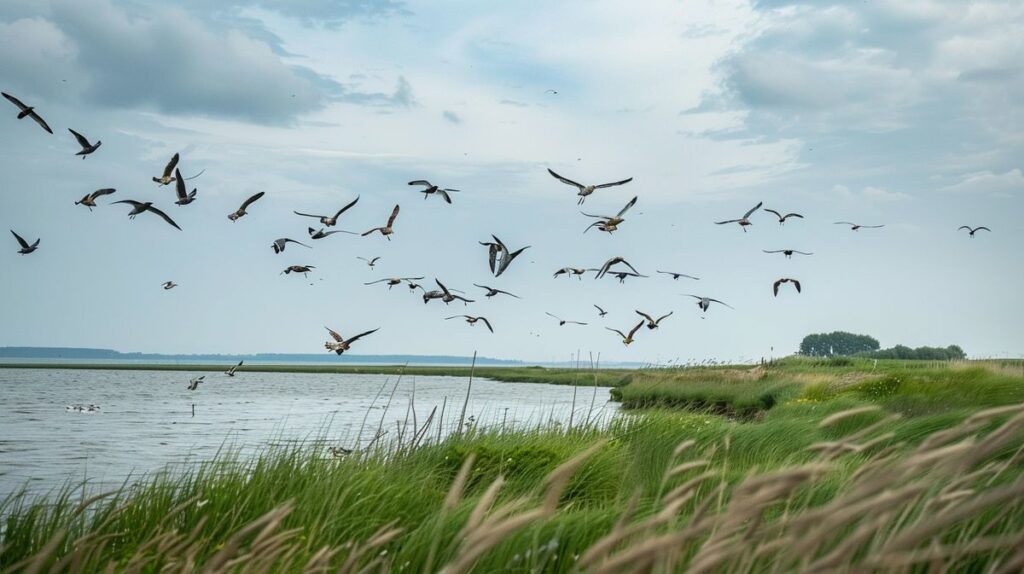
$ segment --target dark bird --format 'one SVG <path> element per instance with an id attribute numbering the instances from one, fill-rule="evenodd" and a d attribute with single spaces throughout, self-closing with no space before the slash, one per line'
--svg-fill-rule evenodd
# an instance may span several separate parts
<path id="1" fill-rule="evenodd" d="M 27 106 L 17 98 L 6 93 L 0 92 L 3 96 L 17 107 L 18 107 L 20 111 L 17 116 L 18 119 L 22 119 L 27 116 L 31 118 L 46 131 L 51 134 L 53 133 L 51 129 L 45 121 L 34 111 L 34 107 Z"/>
<path id="2" fill-rule="evenodd" d="M 363 284 L 366 285 L 370 285 L 382 282 L 387 282 L 388 287 L 389 291 L 393 287 L 402 283 L 403 282 L 409 282 L 410 286 L 413 288 L 414 283 L 411 282 L 424 279 L 421 277 L 413 277 L 401 278 L 395 277 L 393 278 L 386 278 L 373 281 Z"/>
<path id="3" fill-rule="evenodd" d="M 176 194 L 177 198 L 176 205 L 182 206 L 192 203 L 195 199 L 197 192 L 195 188 L 190 192 L 187 191 L 185 180 L 181 175 L 179 170 L 175 169 Z"/>
<path id="4" fill-rule="evenodd" d="M 281 274 L 301 273 L 308 278 L 308 272 L 315 268 L 315 266 L 307 265 L 291 265 L 284 270 Z"/>
<path id="5" fill-rule="evenodd" d="M 225 375 L 229 376 L 230 377 L 234 377 L 235 375 L 236 370 L 242 366 L 244 362 L 245 361 L 240 361 L 238 364 L 231 367 L 226 371 L 225 370 Z"/>
<path id="6" fill-rule="evenodd" d="M 840 221 L 833 224 L 843 224 L 851 226 L 851 231 L 857 231 L 862 228 L 869 228 L 867 229 L 876 228 L 881 228 L 885 225 L 862 225 L 850 222 L 844 221 Z"/>
<path id="7" fill-rule="evenodd" d="M 400 206 L 396 204 L 385 226 L 371 229 L 363 233 L 362 236 L 367 236 L 376 231 L 378 231 L 390 241 L 390 235 L 393 234 L 393 225 L 399 213 Z"/>
<path id="8" fill-rule="evenodd" d="M 614 182 L 595 185 L 584 185 L 559 175 L 549 168 L 548 171 L 551 175 L 563 183 L 576 187 L 578 191 L 577 195 L 579 196 L 578 205 L 585 203 L 585 198 L 599 189 L 622 185 L 632 181 L 632 177 L 622 180 Z"/>
<path id="9" fill-rule="evenodd" d="M 587 269 L 570 267 L 565 267 L 556 271 L 552 276 L 556 278 L 560 275 L 565 274 L 567 277 L 575 275 L 581 280 L 583 275 L 587 272 Z"/>
<path id="10" fill-rule="evenodd" d="M 597 272 L 595 279 L 602 278 L 605 274 L 609 272 L 611 266 L 621 263 L 625 265 L 636 274 L 639 276 L 639 272 L 627 261 L 623 257 L 617 256 L 606 261 Z"/>
<path id="11" fill-rule="evenodd" d="M 359 259 L 367 263 L 367 264 L 371 269 L 375 267 L 376 263 L 376 262 L 382 257 L 379 256 L 375 257 L 371 258 L 373 259 L 367 259 L 363 257 L 357 257 L 357 259 Z"/>
<path id="12" fill-rule="evenodd" d="M 81 150 L 74 155 L 82 156 L 83 161 L 86 156 L 91 154 L 97 150 L 102 144 L 102 142 L 98 140 L 94 145 L 90 143 L 86 137 L 72 129 L 69 128 L 69 132 L 73 134 L 81 148 Z"/>
<path id="13" fill-rule="evenodd" d="M 354 336 L 348 339 L 344 339 L 339 333 L 325 326 L 333 340 L 325 343 L 325 347 L 328 351 L 332 351 L 339 355 L 340 355 L 345 351 L 350 349 L 351 344 L 358 340 L 379 330 L 379 328 L 364 332 Z"/>
<path id="14" fill-rule="evenodd" d="M 482 245 L 488 247 L 488 257 L 489 267 L 492 272 L 497 277 L 504 273 L 514 260 L 523 252 L 532 246 L 526 246 L 515 251 L 510 251 L 504 243 L 494 235 L 491 235 L 495 242 L 478 242 Z"/>
<path id="15" fill-rule="evenodd" d="M 287 243 L 294 243 L 308 248 L 312 248 L 310 246 L 295 240 L 288 238 L 280 238 L 275 240 L 272 244 L 272 248 L 275 254 L 281 253 L 285 250 Z"/>
<path id="16" fill-rule="evenodd" d="M 442 295 L 428 298 L 425 293 L 424 300 L 425 303 L 434 298 L 440 298 L 446 305 L 456 300 L 460 300 L 464 302 L 464 304 L 475 301 L 458 295 L 455 295 L 451 292 L 455 290 L 449 290 L 445 285 L 435 278 L 435 282 L 441 290 L 441 294 Z"/>
<path id="17" fill-rule="evenodd" d="M 773 283 L 773 294 L 777 297 L 779 290 L 781 284 L 788 283 L 792 283 L 796 289 L 799 294 L 801 291 L 801 285 L 799 281 L 795 279 L 787 278 L 780 278 Z"/>
<path id="18" fill-rule="evenodd" d="M 132 205 L 133 207 L 129 214 L 129 218 L 133 219 L 138 215 L 147 211 L 151 212 L 159 216 L 170 225 L 175 228 L 181 230 L 181 229 L 168 215 L 152 205 L 152 202 L 141 202 L 133 200 L 122 200 L 120 201 L 112 202 L 113 204 L 122 203 Z"/>
<path id="19" fill-rule="evenodd" d="M 609 313 L 599 306 L 595 304 L 593 306 L 598 310 L 599 316 L 600 317 L 604 317 Z"/>
<path id="20" fill-rule="evenodd" d="M 198 390 L 197 389 L 200 383 L 204 382 L 205 376 L 206 375 L 202 376 L 196 377 L 190 379 L 187 389 L 190 391 Z"/>
<path id="21" fill-rule="evenodd" d="M 658 328 L 660 324 L 660 321 L 672 315 L 674 311 L 655 319 L 651 316 L 638 310 L 635 310 L 636 313 L 644 318 L 647 322 L 647 328 L 652 330 Z"/>
<path id="22" fill-rule="evenodd" d="M 698 300 L 697 303 L 698 307 L 704 312 L 706 312 L 710 306 L 712 302 L 721 304 L 731 309 L 733 309 L 731 306 L 719 300 L 707 297 L 688 294 L 686 296 L 692 297 Z"/>
<path id="23" fill-rule="evenodd" d="M 715 222 L 715 224 L 719 225 L 733 223 L 738 223 L 746 233 L 746 226 L 753 225 L 749 218 L 755 211 L 761 207 L 763 202 L 759 202 L 758 204 L 746 212 L 742 218 Z"/>
<path id="24" fill-rule="evenodd" d="M 340 230 L 326 231 L 322 228 L 319 230 L 309 227 L 307 230 L 311 238 L 315 240 L 322 239 L 328 237 L 333 234 L 339 233 L 343 233 L 355 235 L 359 235 L 357 233 L 344 230 Z"/>
<path id="25" fill-rule="evenodd" d="M 103 188 L 86 195 L 80 200 L 75 202 L 75 205 L 83 205 L 87 207 L 92 211 L 92 207 L 96 207 L 95 200 L 99 197 L 115 193 L 115 188 Z"/>
<path id="26" fill-rule="evenodd" d="M 473 285 L 486 290 L 485 297 L 489 298 L 501 294 L 508 295 L 515 298 L 520 298 L 520 297 L 509 292 L 498 289 L 484 285 L 477 284 L 473 284 Z"/>
<path id="27" fill-rule="evenodd" d="M 415 180 L 409 182 L 408 185 L 413 186 L 422 186 L 425 188 L 419 191 L 424 194 L 424 199 L 434 194 L 440 195 L 447 204 L 452 204 L 450 193 L 453 192 L 458 192 L 461 190 L 449 188 L 440 188 L 439 186 L 431 184 L 428 180 Z"/>
<path id="28" fill-rule="evenodd" d="M 664 271 L 658 270 L 658 273 L 666 274 L 671 276 L 673 280 L 677 280 L 681 277 L 683 277 L 694 280 L 699 280 L 699 278 L 697 277 L 681 273 Z"/>
<path id="29" fill-rule="evenodd" d="M 626 334 L 619 330 L 608 327 L 605 328 L 616 333 L 621 337 L 624 345 L 629 346 L 635 340 L 634 336 L 639 329 L 644 325 L 644 321 L 642 320 L 630 330 L 628 334 Z"/>
<path id="30" fill-rule="evenodd" d="M 162 288 L 165 290 L 169 290 L 174 288 L 178 286 L 178 284 L 177 284 L 172 281 L 167 281 L 162 284 Z"/>
<path id="31" fill-rule="evenodd" d="M 494 331 L 492 327 L 487 318 L 480 316 L 476 317 L 467 315 L 454 315 L 456 316 L 447 317 L 446 320 L 454 319 L 459 318 L 464 318 L 469 325 L 474 326 L 478 321 L 482 321 L 487 327 L 492 334 Z"/>
<path id="32" fill-rule="evenodd" d="M 765 253 L 770 254 L 779 253 L 783 253 L 786 258 L 791 258 L 793 254 L 810 255 L 814 254 L 811 252 L 804 252 L 796 250 L 790 249 L 785 249 L 783 250 L 761 250 Z"/>
<path id="33" fill-rule="evenodd" d="M 28 242 L 15 232 L 12 230 L 10 231 L 20 245 L 20 249 L 18 253 L 23 255 L 32 253 L 37 249 L 40 242 L 40 238 L 30 245 Z"/>
<path id="34" fill-rule="evenodd" d="M 165 167 L 162 176 L 152 178 L 153 181 L 161 185 L 167 185 L 175 181 L 175 177 L 173 175 L 180 158 L 179 154 L 175 153 Z"/>
<path id="35" fill-rule="evenodd" d="M 976 227 L 972 229 L 971 227 L 965 225 L 958 228 L 958 230 L 965 229 L 969 231 L 969 235 L 973 238 L 976 232 L 980 230 L 991 231 L 988 227 L 982 226 Z"/>
<path id="36" fill-rule="evenodd" d="M 562 319 L 546 311 L 545 314 L 555 319 L 559 322 L 559 326 L 563 326 L 567 324 L 587 325 L 587 323 L 583 322 L 567 320 Z"/>
<path id="37" fill-rule="evenodd" d="M 622 216 L 632 207 L 636 204 L 638 197 L 634 196 L 615 216 L 595 215 L 580 212 L 585 216 L 600 219 L 588 226 L 584 231 L 585 234 L 591 228 L 596 227 L 601 231 L 611 233 L 617 230 L 618 226 L 626 220 Z"/>
<path id="38" fill-rule="evenodd" d="M 778 219 L 780 225 L 783 225 L 788 218 L 793 217 L 799 218 L 803 218 L 802 214 L 794 213 L 788 213 L 784 215 L 777 211 L 772 209 L 765 209 L 764 211 L 774 214 Z"/>
<path id="39" fill-rule="evenodd" d="M 624 271 L 614 272 L 614 271 L 610 273 L 614 278 L 618 279 L 620 283 L 624 283 L 626 278 L 631 277 L 643 278 L 647 278 L 648 276 L 636 273 L 628 272 Z"/>
<path id="40" fill-rule="evenodd" d="M 239 208 L 239 209 L 227 216 L 232 222 L 236 221 L 247 214 L 247 208 L 253 203 L 263 197 L 266 192 L 261 191 L 249 197 Z"/>
<path id="41" fill-rule="evenodd" d="M 339 217 L 346 211 L 355 205 L 359 200 L 359 195 L 357 198 L 340 209 L 332 216 L 309 214 L 293 211 L 297 215 L 318 218 L 321 224 L 327 227 L 331 227 L 335 226 Z"/>

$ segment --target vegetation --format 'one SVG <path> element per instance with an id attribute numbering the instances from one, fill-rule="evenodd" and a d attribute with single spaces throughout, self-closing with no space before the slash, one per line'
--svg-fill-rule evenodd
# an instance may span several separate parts
<path id="1" fill-rule="evenodd" d="M 962 360 L 966 359 L 966 354 L 958 345 L 951 345 L 945 348 L 933 347 L 926 347 L 910 348 L 902 345 L 898 345 L 891 348 L 868 352 L 859 354 L 861 356 L 875 358 L 910 360 Z"/>
<path id="2" fill-rule="evenodd" d="M 878 350 L 880 345 L 876 338 L 866 335 L 861 335 L 840 331 L 836 331 L 831 333 L 807 335 L 800 344 L 799 353 L 805 356 L 819 357 L 842 356 L 849 356 Z"/>
<path id="3" fill-rule="evenodd" d="M 16 494 L 0 504 L 0 570 L 133 571 L 185 570 L 482 572 L 759 571 L 931 571 L 1018 572 L 1024 562 L 1024 380 L 1019 363 L 926 363 L 846 358 L 818 359 L 795 357 L 769 367 L 651 370 L 634 373 L 630 383 L 614 390 L 625 401 L 681 407 L 631 410 L 603 426 L 587 422 L 515 432 L 472 427 L 440 443 L 430 421 L 389 443 L 338 458 L 317 442 L 303 447 L 271 447 L 253 459 L 241 460 L 229 453 L 187 472 L 162 472 L 113 493 L 87 498 L 72 486 L 46 499 Z M 749 419 L 733 415 L 758 403 L 757 391 L 776 397 Z"/>

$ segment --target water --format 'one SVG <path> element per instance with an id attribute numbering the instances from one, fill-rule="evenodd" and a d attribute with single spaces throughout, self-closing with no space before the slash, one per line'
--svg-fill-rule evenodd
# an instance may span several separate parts
<path id="1" fill-rule="evenodd" d="M 87 481 L 91 488 L 110 488 L 127 479 L 162 469 L 168 465 L 186 465 L 212 458 L 226 443 L 248 454 L 272 441 L 297 441 L 325 438 L 332 444 L 353 449 L 365 416 L 367 422 L 360 441 L 364 445 L 372 440 L 383 417 L 384 441 L 394 438 L 405 421 L 412 423 L 410 404 L 415 384 L 415 413 L 421 426 L 436 406 L 435 424 L 446 400 L 444 434 L 456 428 L 469 379 L 456 377 L 405 377 L 397 387 L 388 410 L 384 409 L 397 378 L 375 375 L 240 372 L 233 378 L 209 372 L 197 391 L 185 389 L 192 373 L 160 371 L 67 370 L 47 369 L 0 369 L 0 394 L 4 407 L 0 412 L 0 499 L 24 486 L 34 492 L 46 492 L 68 483 Z M 528 383 L 512 383 L 474 379 L 467 411 L 477 425 L 519 427 L 541 424 L 567 424 L 573 404 L 573 387 Z M 576 399 L 575 420 L 609 416 L 615 409 L 606 388 L 580 387 Z M 67 404 L 100 405 L 97 413 L 66 411 Z M 436 423 L 430 434 L 437 437 Z"/>

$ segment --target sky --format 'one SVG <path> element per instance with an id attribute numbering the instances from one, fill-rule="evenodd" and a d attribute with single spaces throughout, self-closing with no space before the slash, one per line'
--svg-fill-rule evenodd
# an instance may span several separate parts
<path id="1" fill-rule="evenodd" d="M 751 360 L 792 353 L 806 334 L 842 330 L 875 335 L 884 347 L 959 344 L 973 357 L 1024 356 L 1024 274 L 1020 254 L 1024 229 L 1024 5 L 1015 1 L 874 0 L 867 2 L 721 0 L 544 2 L 264 0 L 153 2 L 145 0 L 5 0 L 0 6 L 0 88 L 34 106 L 55 130 L 52 136 L 0 100 L 0 224 L 41 245 L 24 257 L 10 234 L 0 253 L 0 346 L 74 346 L 161 353 L 323 352 L 326 325 L 346 335 L 381 328 L 353 345 L 352 353 L 479 355 L 533 361 L 565 361 L 578 352 L 611 361 Z M 331 213 L 359 196 L 336 228 L 361 232 L 384 223 L 394 204 L 402 205 L 392 239 L 341 234 L 313 242 L 296 211 Z M 422 276 L 465 291 L 473 304 L 424 302 L 406 288 L 363 284 L 389 276 Z M 596 268 L 612 256 L 623 256 L 648 279 L 552 278 L 561 266 Z M 199 195 L 192 205 L 174 206 L 173 188 L 151 182 L 175 152 Z M 530 246 L 499 279 L 489 275 L 485 242 L 493 233 L 512 248 Z M 592 220 L 579 213 L 613 214 L 635 195 L 639 199 L 615 234 L 583 231 Z M 547 175 L 548 168 L 586 184 L 633 178 L 627 185 L 599 190 L 578 207 L 574 189 Z M 805 216 L 782 225 L 760 210 L 747 230 L 713 222 L 738 217 L 756 204 Z M 668 318 L 627 347 L 607 327 L 628 331 L 639 321 L 635 309 Z M 179 223 L 179 232 L 148 213 L 129 221 L 123 199 L 152 201 Z M 461 190 L 450 206 L 405 184 L 415 178 Z M 91 212 L 73 201 L 104 186 L 118 189 Z M 83 161 L 68 127 L 104 143 Z M 267 194 L 234 224 L 225 217 L 257 190 Z M 496 332 L 487 329 L 444 317 L 464 313 L 487 316 Z M 688 294 L 706 295 L 729 303 L 702 314 Z M 787 287 L 773 298 L 772 283 L 783 276 L 801 280 L 802 294 Z M 281 236 L 309 243 L 274 255 L 269 244 Z M 486 299 L 474 283 L 491 285 L 521 296 Z M 295 263 L 316 266 L 309 278 L 279 273 Z M 851 232 L 839 220 L 886 227 Z M 559 326 L 545 312 L 589 324 Z M 971 239 L 959 225 L 991 227 Z M 786 260 L 775 248 L 814 252 Z M 657 269 L 700 276 L 674 281 Z M 374 270 L 356 258 L 381 256 Z"/>

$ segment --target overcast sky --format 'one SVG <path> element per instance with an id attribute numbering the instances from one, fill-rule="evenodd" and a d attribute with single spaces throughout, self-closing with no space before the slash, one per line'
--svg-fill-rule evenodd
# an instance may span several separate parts
<path id="1" fill-rule="evenodd" d="M 380 326 L 380 331 L 354 344 L 354 354 L 459 354 L 546 361 L 592 351 L 607 360 L 749 359 L 792 352 L 807 333 L 840 330 L 872 334 L 884 345 L 960 345 L 972 356 L 1024 355 L 1024 268 L 1021 264 L 1024 198 L 1024 5 L 1016 1 L 873 0 L 869 2 L 725 1 L 415 2 L 358 0 L 259 0 L 162 2 L 103 0 L 5 0 L 0 6 L 0 88 L 35 107 L 56 131 L 51 136 L 0 99 L 0 225 L 41 243 L 38 252 L 22 257 L 9 233 L 0 254 L 0 346 L 81 346 L 164 353 L 321 352 L 327 325 L 347 335 Z M 396 202 L 402 206 L 393 240 L 338 234 L 312 243 L 298 211 L 331 213 L 358 196 L 362 198 L 337 227 L 360 232 L 383 224 Z M 589 213 L 613 214 L 636 194 L 638 202 L 615 234 L 582 231 L 592 220 L 580 215 L 573 189 L 548 176 L 546 167 L 588 184 L 633 177 L 630 184 L 597 191 L 582 207 Z M 476 304 L 427 304 L 404 288 L 362 284 L 384 276 L 423 276 L 466 291 Z M 618 254 L 650 277 L 628 281 L 551 277 L 562 266 L 593 267 Z M 195 204 L 174 206 L 172 189 L 149 181 L 177 151 L 185 176 L 202 171 Z M 490 277 L 483 241 L 494 233 L 512 247 L 532 245 L 501 278 Z M 767 207 L 806 215 L 783 226 L 759 211 L 748 231 L 712 222 L 737 217 L 761 200 Z M 629 349 L 605 325 L 626 331 L 638 321 L 634 308 L 658 315 L 674 311 L 658 331 L 643 330 Z M 118 199 L 153 201 L 182 225 L 179 232 L 148 213 L 131 222 Z M 421 177 L 460 190 L 450 206 L 405 184 Z M 104 143 L 95 154 L 80 160 L 69 127 Z M 102 186 L 117 188 L 93 213 L 73 201 Z M 714 306 L 703 316 L 686 293 L 715 296 L 736 309 Z M 444 317 L 463 313 L 487 316 L 497 334 Z M 234 224 L 224 217 L 261 189 L 267 194 Z M 314 244 L 274 255 L 269 244 L 280 236 Z M 493 285 L 523 297 L 485 299 L 473 283 Z M 797 277 L 804 289 L 772 296 L 772 281 Z M 293 263 L 317 266 L 308 279 L 279 272 Z M 814 252 L 791 260 L 761 251 L 785 248 Z M 988 225 L 994 232 L 970 239 L 959 225 Z M 854 232 L 832 223 L 841 220 L 886 226 Z M 702 279 L 672 281 L 657 269 L 693 274 Z M 590 325 L 560 327 L 545 311 Z M 382 257 L 373 271 L 355 257 Z M 592 304 L 610 311 L 601 320 Z"/>

